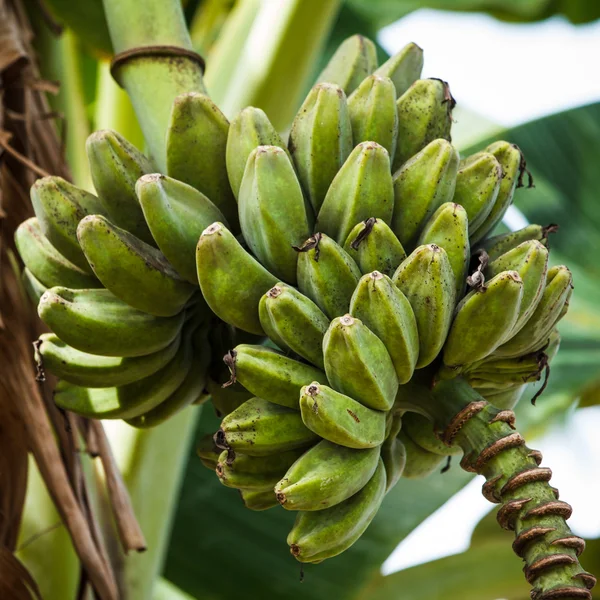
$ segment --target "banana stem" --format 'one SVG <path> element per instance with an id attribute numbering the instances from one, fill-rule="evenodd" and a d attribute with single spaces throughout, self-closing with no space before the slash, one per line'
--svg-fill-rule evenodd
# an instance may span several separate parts
<path id="1" fill-rule="evenodd" d="M 435 434 L 449 446 L 458 444 L 464 453 L 460 466 L 467 471 L 483 475 L 487 479 L 481 491 L 488 501 L 500 504 L 497 519 L 501 527 L 516 532 L 512 550 L 525 561 L 524 573 L 527 580 L 532 586 L 531 600 L 592 599 L 591 590 L 596 582 L 594 576 L 586 572 L 580 564 L 578 558 L 584 548 L 584 541 L 571 532 L 565 521 L 571 514 L 571 506 L 558 499 L 558 491 L 549 485 L 552 470 L 540 466 L 542 458 L 540 451 L 528 449 L 525 441 L 515 429 L 513 412 L 496 408 L 489 404 L 461 378 L 439 382 L 431 392 L 423 391 L 414 400 L 434 423 Z"/>

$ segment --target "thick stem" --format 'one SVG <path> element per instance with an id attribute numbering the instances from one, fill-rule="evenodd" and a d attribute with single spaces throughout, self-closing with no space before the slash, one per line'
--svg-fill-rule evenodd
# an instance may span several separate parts
<path id="1" fill-rule="evenodd" d="M 577 559 L 584 548 L 584 540 L 573 535 L 565 521 L 571 515 L 571 507 L 558 499 L 558 491 L 549 485 L 551 470 L 541 466 L 541 452 L 527 448 L 525 441 L 515 429 L 513 411 L 500 410 L 489 404 L 462 379 L 439 382 L 432 392 L 420 394 L 416 401 L 432 420 L 437 436 L 448 445 L 459 445 L 464 453 L 461 465 L 465 470 L 483 475 L 487 479 L 481 492 L 490 501 L 502 505 L 496 518 L 502 527 L 515 532 L 514 551 L 525 561 L 524 574 L 532 587 L 531 600 L 592 599 L 591 590 L 597 580 L 583 569 Z"/>

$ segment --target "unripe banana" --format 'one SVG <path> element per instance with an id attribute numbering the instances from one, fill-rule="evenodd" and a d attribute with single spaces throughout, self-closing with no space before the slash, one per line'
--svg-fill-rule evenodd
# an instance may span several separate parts
<path id="1" fill-rule="evenodd" d="M 379 448 L 361 449 L 352 449 L 341 446 L 326 440 L 322 440 L 295 461 L 274 488 L 279 503 L 287 510 L 301 510 L 308 511 L 325 509 L 342 502 L 361 490 L 368 482 L 374 473 L 379 461 Z"/>
<path id="2" fill-rule="evenodd" d="M 198 284 L 195 255 L 196 246 L 201 233 L 211 224 L 218 221 L 227 224 L 220 210 L 203 194 L 191 186 L 166 176 L 158 174 L 150 174 L 142 177 L 136 182 L 136 192 L 146 220 L 158 247 L 179 275 L 194 285 Z"/>
<path id="3" fill-rule="evenodd" d="M 259 306 L 259 314 L 261 325 L 271 340 L 284 350 L 289 349 L 318 367 L 324 369 L 322 341 L 330 322 L 317 305 L 294 288 L 279 282 L 261 298 Z"/>
<path id="4" fill-rule="evenodd" d="M 393 163 L 394 172 L 410 158 L 419 152 L 431 142 L 436 139 L 442 138 L 450 141 L 450 132 L 452 121 L 452 110 L 455 105 L 455 101 L 451 94 L 447 83 L 438 79 L 421 79 L 412 84 L 408 90 L 397 99 L 398 120 L 398 139 L 396 153 Z"/>
<path id="5" fill-rule="evenodd" d="M 260 108 L 246 107 L 231 122 L 227 139 L 226 152 L 226 160 L 227 172 L 231 188 L 237 200 L 248 157 L 256 147 L 264 145 L 277 146 L 287 151 L 286 146 L 264 112 Z"/>
<path id="6" fill-rule="evenodd" d="M 363 80 L 359 86 L 348 98 L 348 107 L 352 129 L 352 139 L 354 144 L 370 141 L 377 143 L 387 150 L 390 162 L 394 159 L 398 129 L 398 112 L 396 106 L 396 90 L 391 78 L 372 75 Z"/>
<path id="7" fill-rule="evenodd" d="M 50 287 L 59 285 L 75 289 L 85 289 L 102 287 L 101 283 L 95 278 L 72 263 L 59 253 L 43 234 L 37 218 L 32 217 L 19 225 L 15 232 L 15 243 L 20 256 L 30 273 L 45 286 Z"/>
<path id="8" fill-rule="evenodd" d="M 87 273 L 93 275 L 93 271 L 89 265 L 78 242 L 76 232 L 79 221 L 89 214 L 105 214 L 105 210 L 98 199 L 92 194 L 80 189 L 59 177 L 52 176 L 39 179 L 31 186 L 30 195 L 34 210 L 43 234 L 57 250 L 71 262 Z"/>
<path id="9" fill-rule="evenodd" d="M 117 356 L 130 357 L 147 355 L 163 349 L 175 339 L 181 329 L 184 319 L 184 312 L 169 318 L 155 317 L 135 309 L 118 299 L 107 289 L 89 290 L 72 290 L 60 287 L 48 289 L 41 298 L 38 308 L 38 315 L 58 337 L 66 343 L 81 351 L 106 356 Z"/>
<path id="10" fill-rule="evenodd" d="M 494 393 L 482 392 L 476 389 L 485 399 L 497 408 L 501 410 L 512 410 L 518 403 L 528 386 L 526 384 L 508 390 L 498 391 Z"/>
<path id="11" fill-rule="evenodd" d="M 380 219 L 389 224 L 391 220 L 394 207 L 394 194 L 388 152 L 377 143 L 368 141 L 357 145 L 334 178 L 328 191 L 317 217 L 316 230 L 325 234 L 336 240 L 339 245 L 344 244 L 353 227 L 360 221 L 373 217 Z"/>
<path id="12" fill-rule="evenodd" d="M 478 249 L 482 249 L 486 251 L 489 261 L 492 261 L 526 241 L 534 240 L 538 241 L 547 247 L 548 243 L 548 236 L 557 230 L 559 226 L 552 224 L 545 226 L 535 224 L 531 224 L 519 230 L 498 235 L 487 239 L 483 241 L 478 245 Z"/>
<path id="13" fill-rule="evenodd" d="M 383 342 L 361 321 L 348 314 L 332 321 L 323 341 L 325 371 L 332 387 L 336 390 L 351 397 L 369 408 L 386 411 L 393 405 L 398 388 L 398 380 L 392 360 Z"/>
<path id="14" fill-rule="evenodd" d="M 263 491 L 243 490 L 239 490 L 243 502 L 246 508 L 256 511 L 266 510 L 278 505 L 278 502 L 274 493 L 273 490 Z"/>
<path id="15" fill-rule="evenodd" d="M 199 439 L 196 449 L 196 452 L 204 466 L 212 470 L 215 470 L 217 462 L 222 450 L 215 445 L 213 434 L 206 434 Z"/>
<path id="16" fill-rule="evenodd" d="M 409 479 L 422 479 L 427 477 L 434 472 L 445 458 L 444 456 L 430 452 L 426 450 L 417 444 L 408 436 L 404 430 L 401 430 L 397 437 L 404 446 L 406 453 L 406 462 L 402 477 Z"/>
<path id="17" fill-rule="evenodd" d="M 221 418 L 231 413 L 248 400 L 254 396 L 239 384 L 229 386 L 224 388 L 222 381 L 216 381 L 209 376 L 206 385 L 206 389 L 210 396 L 211 401 L 215 410 L 216 415 Z"/>
<path id="18" fill-rule="evenodd" d="M 263 456 L 302 447 L 316 441 L 317 436 L 304 425 L 300 412 L 259 398 L 251 398 L 224 418 L 215 438 L 218 446 L 225 448 L 230 448 L 234 451 L 254 456 Z"/>
<path id="19" fill-rule="evenodd" d="M 450 143 L 442 139 L 436 139 L 407 161 L 394 175 L 393 181 L 394 197 L 394 210 L 391 227 L 405 249 L 413 248 L 417 241 L 419 233 L 427 221 L 442 204 L 451 200 L 454 194 L 456 178 L 459 162 L 459 154 Z"/>
<path id="20" fill-rule="evenodd" d="M 463 450 L 458 446 L 449 446 L 445 444 L 435 435 L 433 425 L 431 421 L 422 415 L 414 412 L 407 412 L 402 419 L 402 430 L 406 436 L 422 449 L 428 452 L 445 457 L 448 456 L 461 454 Z"/>
<path id="21" fill-rule="evenodd" d="M 349 255 L 331 238 L 321 233 L 316 233 L 297 249 L 299 253 L 297 278 L 300 291 L 314 301 L 317 305 L 330 319 L 347 312 L 352 294 L 361 276 L 359 268 Z"/>
<path id="22" fill-rule="evenodd" d="M 390 278 L 375 271 L 362 277 L 352 297 L 350 305 L 350 314 L 363 322 L 384 344 L 392 360 L 400 384 L 404 384 L 411 379 L 419 354 L 419 343 L 416 319 L 412 308 L 406 297 Z"/>
<path id="23" fill-rule="evenodd" d="M 382 220 L 372 217 L 356 225 L 351 231 L 346 240 L 343 248 L 355 261 L 363 274 L 378 271 L 386 275 L 391 276 L 399 265 L 407 257 L 402 245 L 389 226 Z"/>
<path id="24" fill-rule="evenodd" d="M 390 422 L 389 431 L 385 440 L 381 447 L 380 454 L 385 467 L 386 475 L 386 493 L 391 490 L 402 476 L 406 462 L 406 450 L 404 446 L 397 436 L 402 427 L 402 414 L 395 414 Z"/>
<path id="25" fill-rule="evenodd" d="M 414 43 L 409 43 L 379 67 L 373 74 L 380 77 L 389 77 L 395 86 L 397 98 L 403 95 L 416 80 L 420 77 L 423 66 L 423 51 L 419 46 Z"/>
<path id="26" fill-rule="evenodd" d="M 409 301 L 416 319 L 419 342 L 419 357 L 416 365 L 417 369 L 427 366 L 434 360 L 441 350 L 449 330 L 454 310 L 456 285 L 448 257 L 444 249 L 434 244 L 419 246 L 400 266 L 394 275 L 392 280 Z"/>
<path id="27" fill-rule="evenodd" d="M 276 283 L 277 279 L 272 275 L 242 247 L 230 231 L 221 223 L 216 222 L 205 229 L 201 236 L 197 245 L 196 256 L 198 279 L 203 296 L 211 309 L 224 321 L 243 330 L 260 335 L 264 334 L 258 315 L 258 306 L 262 295 Z"/>
<path id="28" fill-rule="evenodd" d="M 353 92 L 365 78 L 377 68 L 377 52 L 374 43 L 367 38 L 360 35 L 353 35 L 342 42 L 317 79 L 317 83 L 324 82 L 335 84 L 342 88 L 347 95 Z"/>
<path id="29" fill-rule="evenodd" d="M 345 93 L 336 85 L 328 83 L 321 83 L 312 88 L 292 123 L 288 145 L 302 186 L 315 212 L 319 211 L 331 182 L 348 157 L 353 148 L 352 129 Z"/>
<path id="30" fill-rule="evenodd" d="M 486 220 L 494 206 L 499 193 L 503 172 L 500 164 L 494 155 L 488 152 L 478 152 L 461 161 L 457 175 L 453 201 L 462 206 L 467 211 L 470 235 Z"/>
<path id="31" fill-rule="evenodd" d="M 226 354 L 223 360 L 230 370 L 232 383 L 238 381 L 254 395 L 276 404 L 297 410 L 301 388 L 316 379 L 325 380 L 325 374 L 317 368 L 287 357 L 281 353 L 263 346 L 242 344 Z"/>
<path id="32" fill-rule="evenodd" d="M 25 291 L 33 304 L 37 306 L 41 298 L 48 288 L 33 276 L 33 274 L 25 267 L 22 272 L 21 279 Z"/>
<path id="33" fill-rule="evenodd" d="M 379 446 L 385 440 L 386 416 L 384 412 L 371 409 L 351 398 L 315 381 L 300 390 L 300 408 L 304 424 L 322 438 L 345 447 L 358 449 L 363 448 L 371 448 Z"/>
<path id="34" fill-rule="evenodd" d="M 376 471 L 367 484 L 357 493 L 345 501 L 320 511 L 300 511 L 287 539 L 292 555 L 301 562 L 317 563 L 339 554 L 354 544 L 364 532 L 378 511 L 386 491 L 386 477 L 385 468 L 380 458 Z"/>
<path id="35" fill-rule="evenodd" d="M 521 151 L 516 145 L 503 141 L 498 141 L 488 146 L 485 151 L 494 155 L 502 169 L 502 177 L 500 183 L 500 190 L 491 210 L 483 222 L 476 228 L 471 228 L 470 233 L 471 243 L 474 244 L 486 237 L 495 227 L 501 220 L 512 201 L 523 166 L 523 159 Z"/>
<path id="36" fill-rule="evenodd" d="M 149 244 L 153 244 L 153 239 L 135 194 L 135 183 L 142 176 L 156 170 L 150 160 L 116 131 L 108 130 L 100 130 L 91 134 L 86 141 L 86 148 L 93 184 L 106 213 L 112 222 Z"/>
<path id="37" fill-rule="evenodd" d="M 237 207 L 229 182 L 226 163 L 226 150 L 229 128 L 229 121 L 207 95 L 191 92 L 178 96 L 173 104 L 166 140 L 167 166 L 167 175 L 192 186 L 207 196 L 223 214 L 233 230 L 238 231 Z"/>
<path id="38" fill-rule="evenodd" d="M 524 292 L 524 284 L 517 271 L 506 271 L 498 274 L 483 286 L 470 292 L 458 305 L 444 348 L 443 355 L 444 365 L 454 370 L 456 374 L 467 365 L 484 358 L 494 351 L 506 337 L 507 331 L 512 330 L 519 316 Z"/>
<path id="39" fill-rule="evenodd" d="M 160 251 L 113 224 L 101 215 L 90 215 L 82 219 L 77 229 L 77 236 L 88 261 L 102 284 L 116 296 L 134 308 L 156 316 L 168 317 L 179 313 L 195 291 L 191 285 L 181 279 Z"/>
<path id="40" fill-rule="evenodd" d="M 301 188 L 290 160 L 285 152 L 276 146 L 259 146 L 249 155 L 238 195 L 240 225 L 244 238 L 255 256 L 276 276 L 292 284 L 296 284 L 298 254 L 294 247 L 299 245 L 309 236 L 312 229 L 312 213 L 309 217 Z"/>

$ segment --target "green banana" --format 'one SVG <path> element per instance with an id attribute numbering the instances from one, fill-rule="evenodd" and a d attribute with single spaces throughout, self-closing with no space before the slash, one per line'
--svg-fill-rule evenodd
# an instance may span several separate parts
<path id="1" fill-rule="evenodd" d="M 292 123 L 288 144 L 301 184 L 315 212 L 319 211 L 331 182 L 352 151 L 353 146 L 352 129 L 345 93 L 338 86 L 327 83 L 321 83 L 312 88 Z"/>
<path id="2" fill-rule="evenodd" d="M 324 364 L 322 344 L 323 337 L 329 325 L 329 320 L 314 302 L 292 287 L 280 282 L 261 297 L 259 308 L 259 316 L 262 327 L 272 341 L 284 350 L 291 350 L 321 369 L 324 369 Z"/>
<path id="3" fill-rule="evenodd" d="M 107 215 L 114 224 L 128 231 L 150 245 L 154 243 L 135 193 L 135 183 L 143 175 L 155 172 L 156 169 L 150 160 L 116 131 L 108 130 L 100 130 L 91 134 L 86 141 L 86 150 L 90 166 L 90 172 L 95 189 Z"/>
<path id="4" fill-rule="evenodd" d="M 443 356 L 444 365 L 458 373 L 467 365 L 480 360 L 491 354 L 498 347 L 506 337 L 506 332 L 512 330 L 519 317 L 525 286 L 517 271 L 506 271 L 498 274 L 483 286 L 470 292 L 457 306 L 455 316 L 444 345 Z"/>
<path id="5" fill-rule="evenodd" d="M 418 153 L 431 142 L 436 139 L 442 138 L 450 141 L 450 131 L 452 123 L 452 113 L 455 103 L 447 83 L 438 79 L 422 79 L 414 82 L 406 92 L 397 99 L 398 121 L 398 139 L 396 153 L 393 163 L 394 172 L 410 158 Z"/>
<path id="6" fill-rule="evenodd" d="M 92 194 L 78 188 L 59 177 L 52 176 L 39 179 L 32 185 L 30 192 L 31 201 L 42 232 L 54 247 L 68 260 L 87 273 L 94 275 L 78 242 L 76 232 L 79 221 L 89 214 L 106 214 L 99 200 Z"/>
<path id="7" fill-rule="evenodd" d="M 114 296 L 110 291 L 103 289 L 93 290 L 72 290 L 61 287 L 55 287 L 47 290 L 41 298 L 38 307 L 38 315 L 61 340 L 80 351 L 107 356 L 135 357 L 150 354 L 163 349 L 175 339 L 181 329 L 184 319 L 184 312 L 169 318 L 155 317 L 134 309 Z"/>
<path id="8" fill-rule="evenodd" d="M 341 446 L 326 440 L 322 440 L 295 461 L 274 488 L 278 501 L 285 509 L 310 511 L 326 509 L 342 502 L 361 490 L 372 477 L 379 462 L 379 451 L 378 447 L 367 449 L 353 449 Z"/>
<path id="9" fill-rule="evenodd" d="M 380 77 L 389 77 L 392 81 L 395 87 L 398 98 L 403 95 L 415 81 L 419 79 L 423 66 L 423 51 L 419 46 L 414 43 L 409 43 L 379 67 L 373 74 Z"/>
<path id="10" fill-rule="evenodd" d="M 60 285 L 74 289 L 84 289 L 101 287 L 101 283 L 95 278 L 72 263 L 59 253 L 43 234 L 39 223 L 36 217 L 32 217 L 19 225 L 15 232 L 15 244 L 23 262 L 31 274 L 39 281 L 48 287 Z"/>
<path id="11" fill-rule="evenodd" d="M 337 555 L 351 546 L 364 532 L 378 511 L 386 491 L 386 474 L 384 465 L 380 458 L 377 468 L 369 481 L 361 490 L 345 501 L 323 510 L 315 511 L 300 511 L 287 539 L 292 555 L 301 562 L 317 563 Z"/>
<path id="12" fill-rule="evenodd" d="M 402 423 L 402 429 L 405 435 L 418 446 L 422 449 L 434 454 L 442 456 L 454 456 L 462 453 L 460 446 L 449 446 L 442 442 L 435 434 L 432 422 L 422 415 L 414 412 L 408 412 L 403 416 Z"/>
<path id="13" fill-rule="evenodd" d="M 93 270 L 104 286 L 116 296 L 134 308 L 156 316 L 168 317 L 176 314 L 182 310 L 194 292 L 194 287 L 181 279 L 160 251 L 113 224 L 101 215 L 91 215 L 82 219 L 77 229 L 77 235 L 81 246 Z"/>
<path id="14" fill-rule="evenodd" d="M 278 502 L 274 493 L 273 490 L 264 491 L 244 490 L 239 490 L 243 502 L 246 508 L 256 511 L 266 510 L 278 505 Z"/>
<path id="15" fill-rule="evenodd" d="M 403 292 L 394 284 L 390 278 L 376 271 L 362 277 L 357 286 L 350 303 L 350 314 L 363 322 L 384 344 L 392 360 L 399 383 L 404 384 L 411 379 L 419 354 L 419 342 L 417 324 L 412 307 Z"/>
<path id="16" fill-rule="evenodd" d="M 405 249 L 414 248 L 420 231 L 431 216 L 442 204 L 451 200 L 454 194 L 459 160 L 459 154 L 450 143 L 442 139 L 435 139 L 404 164 L 393 176 L 394 202 L 394 209 L 391 227 Z"/>
<path id="17" fill-rule="evenodd" d="M 192 186 L 208 197 L 223 214 L 232 229 L 238 232 L 237 208 L 229 182 L 226 163 L 226 150 L 229 128 L 229 123 L 224 115 L 208 96 L 200 93 L 190 92 L 181 95 L 174 99 L 166 140 L 167 172 L 169 176 Z"/>
<path id="18" fill-rule="evenodd" d="M 323 339 L 325 372 L 332 387 L 336 390 L 351 397 L 369 408 L 386 411 L 393 405 L 399 384 L 393 362 L 384 343 L 361 321 L 348 314 L 332 321 Z"/>
<path id="19" fill-rule="evenodd" d="M 363 274 L 379 271 L 386 275 L 391 276 L 399 265 L 406 257 L 406 253 L 402 245 L 389 226 L 382 220 L 371 217 L 353 227 L 346 240 L 343 249 L 353 258 Z"/>
<path id="20" fill-rule="evenodd" d="M 196 252 L 196 261 L 199 284 L 207 304 L 221 319 L 247 332 L 264 335 L 258 313 L 258 305 L 263 294 L 277 283 L 277 279 L 272 275 L 244 249 L 229 230 L 221 223 L 216 222 L 205 229 L 200 237 Z"/>
<path id="21" fill-rule="evenodd" d="M 315 381 L 300 390 L 300 408 L 303 421 L 306 426 L 321 437 L 341 446 L 358 449 L 365 448 L 371 448 L 379 446 L 385 440 L 386 414 L 382 411 L 374 410 L 349 397 Z"/>
<path id="22" fill-rule="evenodd" d="M 461 161 L 456 179 L 456 185 L 452 201 L 461 205 L 467 211 L 470 235 L 486 220 L 494 205 L 499 194 L 503 172 L 500 164 L 494 155 L 488 152 L 478 152 Z"/>
<path id="23" fill-rule="evenodd" d="M 209 395 L 217 416 L 220 418 L 231 413 L 249 399 L 254 396 L 239 384 L 224 388 L 222 383 L 209 377 L 206 384 L 206 389 Z"/>
<path id="24" fill-rule="evenodd" d="M 406 462 L 402 477 L 409 479 L 422 479 L 427 477 L 437 469 L 445 457 L 439 454 L 433 453 L 426 450 L 413 441 L 402 429 L 397 436 L 399 440 L 404 446 L 406 454 Z"/>
<path id="25" fill-rule="evenodd" d="M 501 220 L 512 201 L 517 184 L 521 176 L 523 165 L 523 157 L 521 151 L 516 145 L 503 141 L 498 141 L 488 146 L 484 151 L 492 154 L 498 161 L 502 169 L 502 174 L 499 192 L 490 212 L 483 222 L 476 228 L 472 228 L 470 232 L 471 243 L 475 244 L 487 236 Z"/>
<path id="26" fill-rule="evenodd" d="M 526 241 L 534 240 L 538 241 L 547 247 L 548 240 L 548 236 L 557 230 L 559 226 L 552 224 L 545 226 L 531 224 L 519 230 L 498 235 L 487 239 L 481 242 L 477 248 L 485 250 L 488 256 L 488 260 L 492 261 Z"/>
<path id="27" fill-rule="evenodd" d="M 497 408 L 501 410 L 512 410 L 518 403 L 528 386 L 526 384 L 514 388 L 493 393 L 489 393 L 475 388 L 485 399 Z"/>
<path id="28" fill-rule="evenodd" d="M 217 462 L 222 450 L 216 446 L 212 434 L 206 434 L 199 439 L 196 449 L 196 452 L 204 466 L 212 470 L 216 469 Z"/>
<path id="29" fill-rule="evenodd" d="M 26 267 L 22 270 L 21 278 L 22 284 L 26 292 L 32 303 L 37 306 L 41 298 L 48 288 L 38 280 L 34 276 Z"/>
<path id="30" fill-rule="evenodd" d="M 317 78 L 317 83 L 325 82 L 337 85 L 348 95 L 357 88 L 362 81 L 377 68 L 377 51 L 373 42 L 367 38 L 360 35 L 353 35 L 342 42 L 323 70 Z"/>
<path id="31" fill-rule="evenodd" d="M 361 276 L 359 268 L 349 255 L 332 239 L 324 234 L 316 233 L 297 249 L 299 253 L 297 278 L 299 290 L 313 301 L 330 319 L 347 312 L 352 294 Z"/>
<path id="32" fill-rule="evenodd" d="M 296 284 L 298 255 L 294 247 L 299 245 L 309 236 L 312 229 L 312 215 L 308 215 L 302 191 L 291 162 L 286 153 L 276 146 L 260 146 L 252 151 L 247 161 L 238 196 L 240 224 L 244 238 L 255 256 L 276 276 L 292 284 Z"/>
<path id="33" fill-rule="evenodd" d="M 368 141 L 377 143 L 387 150 L 390 162 L 394 159 L 398 129 L 398 112 L 396 108 L 396 90 L 394 84 L 390 78 L 375 75 L 371 75 L 363 80 L 359 86 L 348 98 L 348 108 L 352 129 L 352 139 L 354 144 Z"/>
<path id="34" fill-rule="evenodd" d="M 406 462 L 406 450 L 404 446 L 397 436 L 402 427 L 402 414 L 397 414 L 392 417 L 387 437 L 381 447 L 380 455 L 385 467 L 386 475 L 386 493 L 391 490 L 402 476 Z"/>
<path id="35" fill-rule="evenodd" d="M 469 224 L 466 210 L 461 205 L 449 202 L 440 206 L 426 224 L 418 240 L 418 245 L 435 244 L 443 248 L 446 252 L 453 272 L 456 285 L 456 298 L 462 297 L 466 287 L 466 279 L 470 256 L 469 233 Z"/>
<path id="36" fill-rule="evenodd" d="M 239 382 L 254 395 L 276 404 L 298 410 L 300 389 L 316 378 L 324 380 L 326 375 L 317 368 L 287 357 L 281 353 L 263 346 L 255 345 L 241 344 L 226 354 L 223 360 L 230 370 L 231 376 L 231 383 Z"/>
<path id="37" fill-rule="evenodd" d="M 428 365 L 436 358 L 445 342 L 451 323 L 455 304 L 455 294 L 456 286 L 451 266 L 445 250 L 434 244 L 417 247 L 413 252 L 398 268 L 392 279 L 395 284 L 406 297 L 411 305 L 416 319 L 419 343 L 419 356 L 415 368 L 419 369 Z"/>
<path id="38" fill-rule="evenodd" d="M 227 139 L 226 152 L 226 162 L 227 172 L 231 188 L 237 200 L 248 157 L 256 147 L 264 145 L 277 146 L 287 151 L 286 145 L 269 120 L 265 113 L 260 108 L 246 107 L 231 122 Z"/>
<path id="39" fill-rule="evenodd" d="M 272 403 L 260 398 L 251 398 L 225 417 L 221 422 L 221 426 L 215 437 L 216 442 L 219 447 L 254 456 L 263 456 L 303 447 L 315 442 L 318 437 L 304 425 L 300 412 L 296 410 Z"/>
<path id="40" fill-rule="evenodd" d="M 166 176 L 158 174 L 151 174 L 141 177 L 136 184 L 136 192 L 146 220 L 158 247 L 179 275 L 194 285 L 198 284 L 195 256 L 195 251 L 198 240 L 204 229 L 215 222 L 227 223 L 220 210 L 203 194 L 191 186 Z"/>
<path id="41" fill-rule="evenodd" d="M 391 220 L 394 207 L 394 193 L 388 153 L 383 147 L 374 142 L 367 141 L 357 145 L 342 166 L 331 183 L 317 217 L 316 230 L 331 237 L 340 245 L 344 243 L 352 229 L 359 222 L 373 216 L 389 224 Z"/>

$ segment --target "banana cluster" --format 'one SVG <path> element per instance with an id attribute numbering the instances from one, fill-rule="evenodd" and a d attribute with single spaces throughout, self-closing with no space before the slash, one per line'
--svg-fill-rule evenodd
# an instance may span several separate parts
<path id="1" fill-rule="evenodd" d="M 462 376 L 484 397 L 502 409 L 513 407 L 528 382 L 537 381 L 560 345 L 556 325 L 568 309 L 572 278 L 566 266 L 548 267 L 547 237 L 554 227 L 529 226 L 517 232 L 489 238 L 524 181 L 525 161 L 516 145 L 500 141 L 463 160 L 449 141 L 454 100 L 445 81 L 421 78 L 422 50 L 411 43 L 378 68 L 374 43 L 355 35 L 340 46 L 299 110 L 286 143 L 260 109 L 248 107 L 229 122 L 205 94 L 187 94 L 176 99 L 167 138 L 168 175 L 155 174 L 150 161 L 113 131 L 91 135 L 87 148 L 97 197 L 54 177 L 39 180 L 31 190 L 36 216 L 18 228 L 17 244 L 24 262 L 27 289 L 39 300 L 39 315 L 54 333 L 42 335 L 36 349 L 44 368 L 60 378 L 54 399 L 60 407 L 92 418 L 121 418 L 138 427 L 153 426 L 185 406 L 210 397 L 222 420 L 219 431 L 201 442 L 197 453 L 226 486 L 238 489 L 247 508 L 262 510 L 278 505 L 299 514 L 287 540 L 293 555 L 301 562 L 317 563 L 343 552 L 362 535 L 398 478 L 427 476 L 453 450 L 433 436 L 430 422 L 410 410 L 411 384 L 425 372 L 440 380 Z"/>

